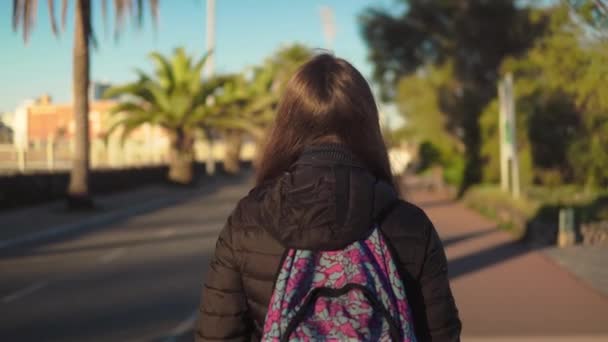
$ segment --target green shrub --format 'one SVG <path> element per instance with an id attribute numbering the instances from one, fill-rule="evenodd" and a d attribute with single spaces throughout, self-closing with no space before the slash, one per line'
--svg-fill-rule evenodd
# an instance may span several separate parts
<path id="1" fill-rule="evenodd" d="M 419 161 L 419 165 L 418 172 L 423 172 L 430 168 L 441 164 L 441 153 L 438 147 L 429 141 L 425 141 L 420 144 L 418 153 Z"/>

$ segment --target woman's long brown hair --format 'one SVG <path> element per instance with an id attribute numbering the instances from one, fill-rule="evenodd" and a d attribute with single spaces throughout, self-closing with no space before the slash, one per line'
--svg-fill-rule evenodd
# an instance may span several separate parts
<path id="1" fill-rule="evenodd" d="M 277 177 L 290 168 L 306 146 L 313 145 L 328 141 L 339 142 L 345 145 L 362 161 L 373 175 L 393 185 L 393 181 L 387 152 L 380 129 L 378 111 L 370 88 L 364 77 L 350 64 L 344 60 L 325 53 L 316 56 L 300 67 L 288 83 L 278 106 L 276 120 L 260 157 L 256 179 L 258 184 Z"/>

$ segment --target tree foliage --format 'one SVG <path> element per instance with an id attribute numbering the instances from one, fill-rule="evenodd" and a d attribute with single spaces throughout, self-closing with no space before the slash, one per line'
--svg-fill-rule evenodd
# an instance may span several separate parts
<path id="1" fill-rule="evenodd" d="M 588 32 L 590 31 L 596 36 L 604 39 L 608 39 L 608 0 L 566 0 L 565 2 L 569 5 L 574 15 L 574 19 L 578 24 L 582 24 Z"/>
<path id="2" fill-rule="evenodd" d="M 207 55 L 199 59 L 194 59 L 186 53 L 183 48 L 177 48 L 170 59 L 156 52 L 150 53 L 150 59 L 156 66 L 154 73 L 150 75 L 138 70 L 138 80 L 134 82 L 108 89 L 104 95 L 108 97 L 120 96 L 123 100 L 111 109 L 110 113 L 118 118 L 106 134 L 110 135 L 120 127 L 123 140 L 136 129 L 145 124 L 150 124 L 163 127 L 170 137 L 171 151 L 171 165 L 169 177 L 174 181 L 181 183 L 189 183 L 192 178 L 193 147 L 195 138 L 197 134 L 208 132 L 213 126 L 214 113 L 212 106 L 208 105 L 220 84 L 226 80 L 218 78 L 202 83 L 202 71 Z"/>
<path id="3" fill-rule="evenodd" d="M 436 89 L 439 108 L 443 114 L 445 126 L 450 135 L 458 137 L 465 148 L 466 164 L 465 185 L 479 180 L 481 174 L 479 117 L 483 109 L 496 95 L 496 83 L 502 61 L 508 56 L 522 55 L 544 29 L 547 18 L 528 8 L 517 5 L 517 1 L 511 0 L 485 1 L 481 0 L 444 1 L 438 0 L 400 0 L 403 10 L 397 16 L 381 9 L 371 9 L 361 16 L 362 32 L 370 51 L 369 57 L 374 66 L 374 78 L 382 85 L 384 95 L 393 98 L 398 97 L 393 88 L 404 75 L 410 75 L 423 68 L 435 67 L 440 70 L 449 66 L 454 74 Z"/>
<path id="4" fill-rule="evenodd" d="M 546 33 L 536 41 L 534 45 L 524 57 L 506 59 L 501 67 L 502 73 L 513 72 L 516 80 L 518 133 L 520 148 L 520 158 L 530 158 L 530 162 L 522 172 L 530 175 L 531 181 L 546 184 L 557 184 L 565 182 L 576 182 L 591 187 L 608 186 L 608 89 L 605 85 L 608 80 L 608 45 L 588 34 L 585 28 L 580 26 L 572 16 L 570 7 L 558 6 L 546 10 L 551 14 L 551 21 Z M 485 165 L 486 174 L 496 174 L 498 154 L 497 111 L 489 106 L 482 117 Z"/>
<path id="5" fill-rule="evenodd" d="M 223 86 L 216 102 L 218 113 L 216 124 L 223 127 L 223 120 L 229 120 L 227 128 L 236 129 L 249 134 L 259 141 L 264 137 L 265 129 L 270 125 L 274 118 L 277 105 L 281 94 L 285 85 L 297 68 L 312 56 L 312 50 L 298 43 L 281 48 L 265 60 L 262 64 L 248 69 L 240 73 L 226 76 L 227 80 Z M 239 122 L 236 126 L 234 121 Z"/>
<path id="6" fill-rule="evenodd" d="M 156 67 L 154 73 L 150 75 L 138 70 L 138 80 L 134 82 L 108 89 L 104 95 L 109 98 L 118 96 L 122 96 L 124 100 L 110 111 L 111 115 L 118 114 L 124 114 L 113 126 L 109 131 L 109 134 L 119 127 L 123 128 L 123 137 L 128 136 L 133 130 L 146 123 L 160 126 L 171 132 L 180 132 L 184 134 L 191 134 L 198 129 L 207 127 L 209 118 L 212 113 L 206 103 L 216 90 L 218 80 L 202 83 L 202 69 L 207 56 L 194 60 L 188 56 L 183 48 L 177 48 L 170 59 L 156 52 L 151 53 L 149 57 Z"/>
<path id="7" fill-rule="evenodd" d="M 149 0 L 144 2 L 143 0 L 101 0 L 100 7 L 104 27 L 108 27 L 108 2 L 111 1 L 114 9 L 114 37 L 118 38 L 127 20 L 133 18 L 139 27 L 143 24 L 145 8 L 144 3 L 147 3 L 148 8 L 154 21 L 157 22 L 159 13 L 159 0 Z M 38 0 L 13 0 L 12 25 L 14 31 L 21 29 L 24 41 L 27 43 L 36 20 L 38 8 Z M 66 25 L 69 0 L 60 0 L 60 6 L 61 13 L 59 24 L 56 15 L 57 1 L 53 0 L 47 0 L 48 12 L 52 31 L 56 35 L 65 30 Z M 92 16 L 88 16 L 86 23 L 86 31 L 88 40 L 94 43 L 96 42 L 96 34 L 93 28 Z M 76 0 L 86 2 L 89 9 L 91 0 Z"/>

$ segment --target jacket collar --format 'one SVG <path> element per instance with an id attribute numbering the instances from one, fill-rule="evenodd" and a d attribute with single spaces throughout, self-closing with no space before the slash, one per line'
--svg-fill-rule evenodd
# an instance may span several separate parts
<path id="1" fill-rule="evenodd" d="M 364 164 L 360 160 L 360 159 L 352 153 L 346 145 L 340 144 L 321 144 L 319 145 L 312 145 L 305 148 L 296 162 L 295 165 L 312 165 L 321 166 L 342 165 L 346 165 L 359 168 L 365 168 Z"/>

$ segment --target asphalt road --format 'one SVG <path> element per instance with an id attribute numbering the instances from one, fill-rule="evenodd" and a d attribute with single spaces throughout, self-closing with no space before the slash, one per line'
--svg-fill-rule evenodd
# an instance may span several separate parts
<path id="1" fill-rule="evenodd" d="M 196 316 L 200 295 L 200 288 L 218 233 L 236 202 L 249 188 L 245 181 L 236 184 L 218 187 L 212 193 L 200 195 L 176 205 L 118 222 L 105 227 L 34 248 L 0 253 L 0 341 L 161 341 L 190 340 L 192 324 Z"/>

